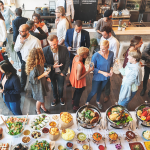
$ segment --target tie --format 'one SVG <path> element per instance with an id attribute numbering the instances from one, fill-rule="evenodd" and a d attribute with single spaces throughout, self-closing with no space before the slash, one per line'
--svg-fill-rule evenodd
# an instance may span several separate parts
<path id="1" fill-rule="evenodd" d="M 65 14 L 67 10 L 67 7 L 66 0 L 64 0 L 64 4 Z"/>
<path id="2" fill-rule="evenodd" d="M 78 32 L 75 37 L 74 44 L 74 48 L 77 48 L 77 44 L 78 34 Z"/>

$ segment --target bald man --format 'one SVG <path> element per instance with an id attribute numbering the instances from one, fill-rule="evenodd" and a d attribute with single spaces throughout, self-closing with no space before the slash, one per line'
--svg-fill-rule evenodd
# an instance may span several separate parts
<path id="1" fill-rule="evenodd" d="M 29 32 L 29 26 L 26 24 L 24 24 L 19 27 L 19 36 L 18 34 L 14 49 L 16 52 L 20 51 L 22 57 L 21 72 L 21 90 L 23 93 L 26 84 L 27 76 L 25 71 L 25 67 L 28 55 L 31 49 L 32 50 L 34 48 L 40 48 L 38 47 L 42 48 L 41 46 L 41 42 L 36 37 L 32 36 Z"/>

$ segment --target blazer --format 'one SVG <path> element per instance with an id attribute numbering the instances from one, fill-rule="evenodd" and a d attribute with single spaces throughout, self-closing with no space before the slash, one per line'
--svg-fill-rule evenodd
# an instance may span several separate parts
<path id="1" fill-rule="evenodd" d="M 15 20 L 12 21 L 13 31 L 13 42 L 16 42 L 17 37 L 19 33 L 19 31 L 18 31 L 20 26 L 23 24 L 27 24 L 25 23 L 29 20 L 28 19 L 21 16 L 17 16 Z"/>
<path id="2" fill-rule="evenodd" d="M 20 97 L 21 89 L 21 85 L 19 77 L 18 78 L 17 74 L 14 75 L 13 73 L 7 80 L 5 83 L 4 88 L 3 94 L 5 95 L 5 101 L 8 102 L 15 102 L 19 100 L 20 100 L 21 96 Z M 1 80 L 1 82 L 3 78 L 5 74 L 3 74 Z"/>
<path id="3" fill-rule="evenodd" d="M 60 65 L 61 63 L 64 64 L 60 67 L 59 67 L 61 71 L 61 74 L 62 72 L 65 76 L 66 74 L 67 73 L 70 62 L 69 54 L 67 48 L 64 46 L 59 45 L 58 48 L 58 60 Z M 54 63 L 53 54 L 50 48 L 50 46 L 46 46 L 48 47 L 44 47 L 43 50 L 46 62 L 45 63 L 44 65 L 47 69 L 47 67 L 51 67 L 51 71 L 49 75 L 51 79 L 53 79 L 55 75 L 55 69 L 53 67 Z"/>
<path id="4" fill-rule="evenodd" d="M 90 46 L 90 39 L 89 32 L 87 32 L 87 31 L 82 29 L 81 32 L 81 39 L 80 46 L 81 46 L 89 48 Z M 72 47 L 73 43 L 73 40 L 74 28 L 70 29 L 68 29 L 66 33 L 65 41 L 65 45 L 68 49 L 68 47 Z"/>

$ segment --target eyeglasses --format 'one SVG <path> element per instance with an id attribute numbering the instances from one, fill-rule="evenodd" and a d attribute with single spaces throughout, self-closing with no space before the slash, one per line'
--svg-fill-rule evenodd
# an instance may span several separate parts
<path id="1" fill-rule="evenodd" d="M 59 12 L 54 12 L 57 13 L 61 13 Z"/>
<path id="2" fill-rule="evenodd" d="M 18 30 L 20 34 L 20 31 L 22 33 L 27 31 L 22 31 Z"/>

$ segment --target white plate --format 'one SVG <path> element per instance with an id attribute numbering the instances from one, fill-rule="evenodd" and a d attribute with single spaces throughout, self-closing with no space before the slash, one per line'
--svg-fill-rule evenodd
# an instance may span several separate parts
<path id="1" fill-rule="evenodd" d="M 5 116 L 3 115 L 0 115 L 0 125 L 4 124 L 3 123 L 3 119 L 2 121 L 1 117 L 2 116 L 5 121 Z"/>

